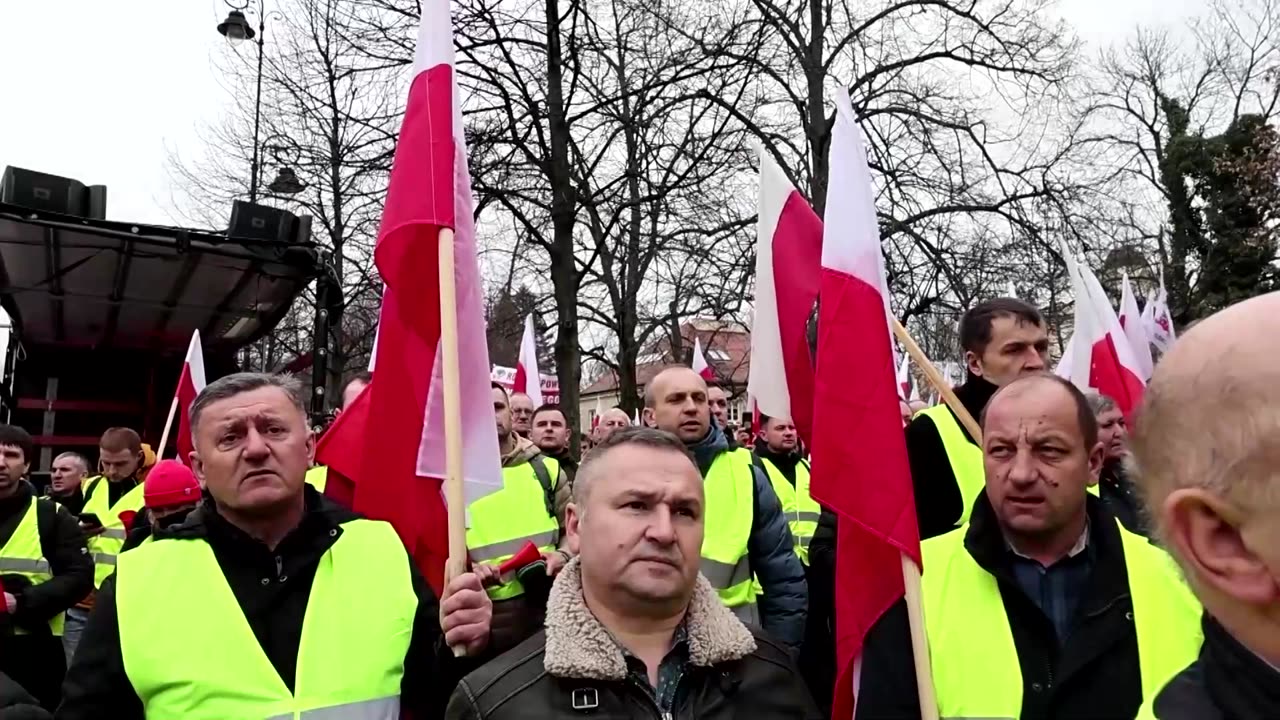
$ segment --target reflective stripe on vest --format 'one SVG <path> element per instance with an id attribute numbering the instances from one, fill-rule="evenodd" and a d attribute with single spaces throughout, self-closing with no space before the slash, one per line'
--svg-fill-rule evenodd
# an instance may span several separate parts
<path id="1" fill-rule="evenodd" d="M 997 581 L 973 559 L 963 545 L 967 526 L 921 543 L 925 573 L 922 586 L 926 629 L 940 716 L 944 718 L 1019 718 L 1024 689 L 1017 652 Z M 1128 532 L 1117 523 L 1122 543 L 1132 603 L 1143 695 L 1149 697 L 1198 656 L 1201 643 L 1200 606 L 1182 580 L 1168 555 L 1141 537 Z M 1105 714 L 1120 716 L 1123 709 L 1113 708 Z"/>
<path id="2" fill-rule="evenodd" d="M 544 554 L 555 551 L 560 529 L 557 518 L 547 512 L 545 491 L 530 462 L 503 468 L 503 488 L 472 503 L 468 508 L 471 522 L 466 534 L 469 555 L 472 561 L 499 564 L 514 555 L 531 540 Z M 522 595 L 525 589 L 517 579 L 509 577 L 501 584 L 488 587 L 487 591 L 492 600 L 506 600 Z M 554 484 L 561 472 L 558 462 L 544 456 L 542 461 Z"/>
<path id="3" fill-rule="evenodd" d="M 810 473 L 805 461 L 797 462 L 795 468 L 795 486 L 790 483 L 772 461 L 765 458 L 759 458 L 761 464 L 765 469 L 775 493 L 779 500 L 784 514 L 787 518 L 793 539 L 795 552 L 803 564 L 807 566 L 809 562 L 808 546 L 817 528 L 821 507 L 809 494 Z"/>
<path id="4" fill-rule="evenodd" d="M 926 416 L 932 420 L 947 454 L 950 466 L 955 477 L 962 499 L 962 511 L 956 526 L 967 524 L 974 503 L 986 486 L 982 450 L 967 437 L 953 414 L 944 403 L 921 411 L 915 417 Z"/>
<path id="5" fill-rule="evenodd" d="M 346 719 L 395 720 L 399 717 L 399 693 L 418 603 L 400 539 L 388 523 L 356 519 L 342 525 L 340 536 L 322 557 L 311 585 L 297 655 L 294 692 L 290 692 L 261 648 L 208 544 L 201 540 L 172 539 L 143 545 L 119 556 L 116 589 L 121 655 L 127 675 L 149 718 L 199 720 L 238 718 Z M 175 664 L 170 643 L 154 630 L 158 627 L 182 627 L 184 639 L 202 650 Z"/>
<path id="6" fill-rule="evenodd" d="M 95 587 L 100 587 L 103 580 L 112 574 L 115 568 L 115 556 L 119 554 L 123 546 L 127 533 L 119 514 L 126 511 L 141 512 L 144 506 L 144 484 L 140 483 L 130 490 L 113 505 L 109 505 L 110 482 L 103 478 L 94 488 L 90 496 L 86 499 L 82 513 L 93 513 L 102 522 L 105 529 L 103 533 L 87 540 L 88 550 L 93 554 L 95 565 L 94 581 Z"/>
<path id="7" fill-rule="evenodd" d="M 304 478 L 306 483 L 310 484 L 319 492 L 323 494 L 327 483 L 327 466 L 321 465 L 310 468 L 306 473 Z"/>
<path id="8" fill-rule="evenodd" d="M 48 562 L 44 557 L 40 541 L 38 523 L 37 499 L 33 497 L 25 512 L 8 540 L 0 550 L 0 572 L 20 575 L 27 578 L 34 584 L 45 582 L 53 578 Z M 48 622 L 52 634 L 60 637 L 63 633 L 65 614 L 61 612 Z M 25 630 L 15 626 L 14 633 L 20 635 L 30 634 Z"/>
<path id="9" fill-rule="evenodd" d="M 756 595 L 750 571 L 748 545 L 754 510 L 754 491 L 753 466 L 750 451 L 740 449 L 720 453 L 715 459 L 704 477 L 705 506 L 704 540 L 701 552 L 701 566 L 708 580 L 728 607 L 733 608 L 754 603 Z"/>

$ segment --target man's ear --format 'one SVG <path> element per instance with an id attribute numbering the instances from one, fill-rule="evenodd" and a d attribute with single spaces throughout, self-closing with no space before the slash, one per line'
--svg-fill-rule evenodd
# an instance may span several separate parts
<path id="1" fill-rule="evenodd" d="M 1090 480 L 1089 485 L 1097 485 L 1100 480 L 1100 473 L 1104 465 L 1105 459 L 1105 445 L 1101 442 L 1096 442 L 1089 454 L 1088 460 L 1090 476 Z"/>
<path id="2" fill-rule="evenodd" d="M 565 512 L 565 526 L 567 545 L 566 549 L 574 556 L 579 555 L 580 545 L 580 525 L 583 519 L 581 514 L 575 504 L 571 502 L 566 505 Z"/>
<path id="3" fill-rule="evenodd" d="M 199 484 L 202 489 L 206 488 L 205 470 L 198 451 L 192 450 L 188 457 L 190 466 L 197 479 Z"/>
<path id="4" fill-rule="evenodd" d="M 1161 507 L 1163 524 L 1167 540 L 1199 584 L 1206 586 L 1216 592 L 1250 605 L 1265 606 L 1280 601 L 1280 589 L 1264 561 L 1247 544 L 1241 532 L 1243 514 L 1229 502 L 1202 488 L 1181 488 L 1172 492 Z"/>
<path id="5" fill-rule="evenodd" d="M 981 377 L 983 374 L 981 366 L 981 357 L 979 354 L 966 350 L 964 357 L 966 366 L 969 373 L 974 376 Z"/>

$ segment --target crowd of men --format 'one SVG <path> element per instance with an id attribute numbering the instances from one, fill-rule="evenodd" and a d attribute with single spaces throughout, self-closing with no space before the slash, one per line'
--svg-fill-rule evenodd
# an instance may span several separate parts
<path id="1" fill-rule="evenodd" d="M 361 517 L 323 493 L 328 472 L 316 466 L 301 386 L 289 377 L 241 372 L 209 383 L 189 409 L 195 449 L 188 463 L 160 460 L 126 427 L 103 432 L 96 465 L 71 452 L 56 457 L 44 497 L 28 481 L 33 440 L 19 427 L 0 425 L 0 717 L 98 718 L 451 718 L 819 718 L 829 715 L 835 675 L 835 596 L 859 590 L 834 576 L 838 518 L 809 496 L 810 461 L 789 418 L 759 417 L 759 435 L 727 433 L 725 392 L 686 367 L 670 367 L 646 385 L 641 428 L 619 408 L 603 413 L 580 457 L 574 456 L 566 413 L 494 384 L 492 395 L 505 487 L 469 506 L 469 568 L 435 596 L 390 525 Z M 983 431 L 975 439 L 950 407 L 907 408 L 903 418 L 924 555 L 923 614 L 937 708 L 941 717 L 1236 719 L 1280 717 L 1280 493 L 1272 477 L 1280 456 L 1280 415 L 1272 409 L 1280 379 L 1280 293 L 1230 307 L 1189 330 L 1157 367 L 1131 438 L 1116 403 L 1047 373 L 1047 327 L 1036 308 L 1006 297 L 978 304 L 960 322 L 969 378 L 955 393 Z M 922 717 L 905 600 L 869 628 L 860 658 L 855 717 L 862 720 Z M 364 373 L 344 387 L 344 406 L 374 380 Z"/>

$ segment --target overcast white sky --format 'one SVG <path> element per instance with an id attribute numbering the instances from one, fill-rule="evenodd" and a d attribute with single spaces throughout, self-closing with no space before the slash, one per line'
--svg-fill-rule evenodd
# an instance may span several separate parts
<path id="1" fill-rule="evenodd" d="M 108 218 L 167 224 L 176 222 L 167 164 L 170 149 L 190 158 L 201 153 L 200 127 L 218 117 L 230 100 L 214 71 L 212 57 L 221 52 L 224 41 L 215 28 L 229 8 L 220 0 L 15 0 L 2 3 L 0 27 L 0 166 L 11 165 L 71 177 L 85 183 L 108 185 Z M 1059 11 L 1093 49 L 1122 39 L 1139 24 L 1178 26 L 1202 4 L 1202 0 L 1060 0 Z"/>

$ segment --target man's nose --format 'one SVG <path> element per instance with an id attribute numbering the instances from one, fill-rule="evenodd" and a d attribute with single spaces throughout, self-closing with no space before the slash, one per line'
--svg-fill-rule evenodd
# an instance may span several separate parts
<path id="1" fill-rule="evenodd" d="M 250 429 L 246 436 L 246 441 L 244 451 L 245 457 L 256 458 L 262 458 L 271 453 L 265 437 L 255 429 Z"/>
<path id="2" fill-rule="evenodd" d="M 646 537 L 653 542 L 665 545 L 673 544 L 675 538 L 674 524 L 672 520 L 670 510 L 664 506 L 659 506 L 652 514 L 646 530 Z"/>
<path id="3" fill-rule="evenodd" d="M 1027 357 L 1023 366 L 1029 370 L 1039 371 L 1045 369 L 1045 359 L 1035 347 L 1029 347 L 1027 350 Z"/>
<path id="4" fill-rule="evenodd" d="M 1015 485 L 1022 486 L 1033 484 L 1038 476 L 1038 472 L 1033 455 L 1029 448 L 1023 448 L 1016 451 L 1014 456 L 1008 466 L 1007 478 L 1009 482 Z"/>

